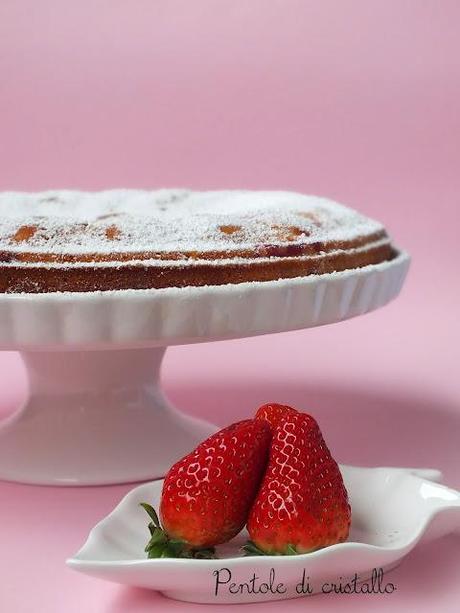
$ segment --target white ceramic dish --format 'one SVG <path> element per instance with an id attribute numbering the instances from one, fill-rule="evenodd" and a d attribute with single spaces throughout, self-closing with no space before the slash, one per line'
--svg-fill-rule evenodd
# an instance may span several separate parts
<path id="1" fill-rule="evenodd" d="M 320 592 L 326 584 L 351 581 L 357 572 L 360 580 L 368 579 L 375 568 L 387 570 L 395 566 L 422 539 L 440 537 L 460 528 L 460 493 L 432 481 L 441 477 L 438 471 L 395 468 L 361 468 L 341 466 L 352 507 L 352 527 L 349 541 L 308 554 L 291 556 L 242 557 L 239 548 L 246 537 L 243 533 L 229 543 L 217 548 L 220 560 L 146 559 L 143 549 L 148 538 L 147 517 L 139 503 L 146 500 L 158 508 L 163 481 L 147 483 L 132 490 L 109 515 L 93 528 L 86 542 L 77 554 L 66 562 L 71 568 L 89 575 L 117 583 L 154 589 L 173 599 L 199 603 L 244 603 L 297 597 L 296 585 L 301 581 L 303 572 L 314 593 Z M 285 589 L 284 593 L 261 593 L 263 583 L 270 583 L 270 573 L 274 574 L 274 585 L 282 583 Z M 248 593 L 248 589 L 234 587 L 231 594 L 230 584 L 250 584 L 254 573 L 258 578 L 253 584 L 259 588 L 258 593 Z M 388 585 L 392 578 L 383 577 L 382 586 Z"/>
<path id="2" fill-rule="evenodd" d="M 61 485 L 88 485 L 135 481 L 161 477 L 173 462 L 184 455 L 215 429 L 212 425 L 189 417 L 170 407 L 159 388 L 158 373 L 166 346 L 249 336 L 319 326 L 357 316 L 382 306 L 398 295 L 409 267 L 409 256 L 402 252 L 393 261 L 332 274 L 234 285 L 86 293 L 0 294 L 0 349 L 21 350 L 29 378 L 29 398 L 22 410 L 0 428 L 0 478 L 31 483 Z"/>

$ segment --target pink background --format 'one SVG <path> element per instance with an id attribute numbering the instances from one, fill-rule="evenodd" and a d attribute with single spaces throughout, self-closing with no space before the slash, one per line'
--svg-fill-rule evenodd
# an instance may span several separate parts
<path id="1" fill-rule="evenodd" d="M 446 483 L 460 488 L 460 435 L 458 238 L 460 177 L 460 4 L 455 0 L 355 0 L 149 1 L 96 0 L 85 2 L 2 0 L 0 7 L 0 189 L 15 189 L 186 186 L 200 188 L 286 188 L 334 197 L 384 221 L 398 242 L 414 255 L 410 277 L 401 297 L 383 310 L 349 322 L 321 329 L 169 350 L 163 377 L 168 394 L 181 408 L 223 424 L 250 415 L 257 403 L 275 399 L 314 411 L 338 460 L 350 463 L 430 466 L 444 469 Z M 7 613 L 117 613 L 162 610 L 199 610 L 147 591 L 122 588 L 67 571 L 62 561 L 79 547 L 91 526 L 112 508 L 130 486 L 58 490 L 1 483 L 0 488 L 0 611 Z M 457 611 L 460 592 L 458 579 L 459 537 L 450 537 L 414 551 L 391 576 L 399 589 L 391 596 L 323 596 L 268 605 L 252 605 L 251 610 L 305 610 L 384 611 L 396 608 L 429 611 Z M 24 377 L 16 354 L 0 356 L 2 388 L 0 414 L 7 415 L 24 397 Z"/>

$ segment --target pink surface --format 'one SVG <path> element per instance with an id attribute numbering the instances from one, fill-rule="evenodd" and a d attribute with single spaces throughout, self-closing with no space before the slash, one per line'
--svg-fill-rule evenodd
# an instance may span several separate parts
<path id="1" fill-rule="evenodd" d="M 369 465 L 386 464 L 440 467 L 448 484 L 460 488 L 459 284 L 457 272 L 460 114 L 459 5 L 455 0 L 320 2 L 294 0 L 127 2 L 114 0 L 74 3 L 3 0 L 0 5 L 0 189 L 83 188 L 160 186 L 286 188 L 335 197 L 385 221 L 399 243 L 413 254 L 413 267 L 402 297 L 382 311 L 329 328 L 170 350 L 163 376 L 169 394 L 181 408 L 222 423 L 249 415 L 258 403 L 275 399 L 308 408 L 316 414 L 339 461 Z M 79 547 L 91 526 L 112 508 L 130 486 L 62 490 L 1 483 L 0 488 L 0 611 L 10 613 L 130 612 L 196 609 L 147 591 L 126 589 L 67 571 L 62 561 Z M 298 610 L 385 610 L 457 611 L 460 592 L 458 577 L 459 537 L 451 537 L 416 550 L 391 576 L 398 589 L 390 596 L 323 596 L 250 608 Z M 5 353 L 0 359 L 3 386 L 0 414 L 11 412 L 26 392 L 18 357 Z"/>

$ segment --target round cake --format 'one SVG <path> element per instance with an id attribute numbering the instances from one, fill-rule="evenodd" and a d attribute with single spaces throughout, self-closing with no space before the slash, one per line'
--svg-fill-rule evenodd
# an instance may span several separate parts
<path id="1" fill-rule="evenodd" d="M 282 191 L 197 191 L 164 189 L 153 191 L 129 190 L 111 190 L 98 192 L 52 191 L 38 193 L 4 192 L 0 195 L 0 291 L 17 293 L 76 292 L 234 284 L 323 274 L 377 264 L 395 257 L 397 253 L 383 225 L 351 209 L 326 199 Z"/>

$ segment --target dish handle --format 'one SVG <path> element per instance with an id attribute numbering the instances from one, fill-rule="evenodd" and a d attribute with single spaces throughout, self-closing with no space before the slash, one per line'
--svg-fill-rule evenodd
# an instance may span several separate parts
<path id="1" fill-rule="evenodd" d="M 423 542 L 430 541 L 451 534 L 460 535 L 460 492 L 446 486 L 423 479 L 420 489 L 420 495 L 430 507 L 430 513 L 427 522 L 428 526 L 422 538 Z"/>

